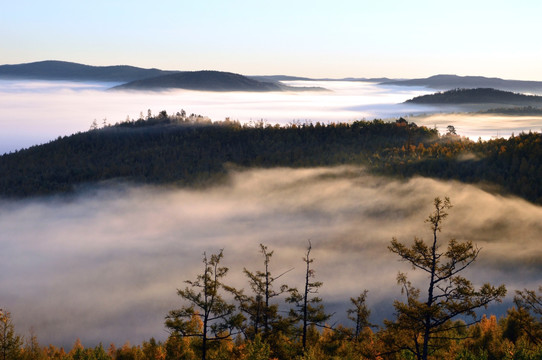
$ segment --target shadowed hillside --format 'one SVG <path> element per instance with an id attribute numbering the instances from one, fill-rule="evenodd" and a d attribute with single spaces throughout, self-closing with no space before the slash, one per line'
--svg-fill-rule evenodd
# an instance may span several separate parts
<path id="1" fill-rule="evenodd" d="M 201 116 L 167 115 L 164 110 L 158 117 L 122 123 L 61 138 L 46 144 L 0 156 L 0 197 L 21 197 L 73 191 L 82 186 L 110 180 L 118 180 L 146 184 L 172 184 L 184 186 L 205 186 L 214 182 L 226 180 L 229 166 L 252 167 L 308 167 L 350 164 L 366 166 L 369 170 L 390 176 L 407 177 L 418 175 L 490 185 L 493 190 L 512 193 L 534 202 L 542 203 L 542 136 L 537 133 L 524 134 L 508 139 L 498 139 L 486 142 L 474 142 L 451 133 L 439 136 L 437 130 L 417 126 L 402 119 L 390 123 L 379 120 L 323 125 L 319 123 L 287 126 L 242 125 L 234 121 L 213 122 Z"/>
<path id="2" fill-rule="evenodd" d="M 166 75 L 140 80 L 134 81 L 114 87 L 113 89 L 149 90 L 172 89 L 178 88 L 182 89 L 212 91 L 280 91 L 283 89 L 276 83 L 259 81 L 237 74 L 227 72 L 211 71 L 196 71 L 194 72 L 185 72 Z"/>
<path id="3" fill-rule="evenodd" d="M 383 85 L 412 86 L 428 87 L 434 89 L 446 90 L 458 88 L 491 88 L 508 91 L 542 93 L 542 82 L 538 81 L 507 80 L 498 78 L 491 78 L 479 76 L 436 75 L 426 78 L 403 80 L 382 81 Z"/>

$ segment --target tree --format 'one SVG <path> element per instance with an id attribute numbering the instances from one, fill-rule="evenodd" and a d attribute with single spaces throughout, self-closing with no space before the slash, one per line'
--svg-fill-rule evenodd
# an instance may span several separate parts
<path id="1" fill-rule="evenodd" d="M 20 358 L 21 354 L 21 348 L 23 343 L 21 337 L 15 333 L 14 327 L 11 316 L 10 312 L 0 309 L 0 354 L 1 360 L 16 360 Z"/>
<path id="2" fill-rule="evenodd" d="M 305 278 L 305 284 L 303 293 L 300 293 L 297 288 L 289 289 L 290 295 L 285 301 L 295 304 L 295 307 L 290 310 L 290 315 L 293 320 L 302 324 L 302 346 L 305 351 L 307 347 L 307 331 L 310 325 L 321 326 L 325 326 L 325 322 L 332 316 L 325 313 L 321 298 L 317 296 L 313 296 L 313 294 L 318 294 L 318 290 L 324 283 L 317 281 L 310 281 L 315 275 L 314 271 L 310 266 L 314 260 L 310 256 L 312 245 L 310 241 L 305 257 L 303 259 L 306 265 Z"/>
<path id="3" fill-rule="evenodd" d="M 369 317 L 371 312 L 368 308 L 366 304 L 366 299 L 368 290 L 364 290 L 357 298 L 350 298 L 353 308 L 347 310 L 347 317 L 351 320 L 356 324 L 354 332 L 354 339 L 358 338 L 364 328 L 370 327 L 374 326 L 369 322 Z"/>
<path id="4" fill-rule="evenodd" d="M 454 239 L 449 240 L 446 250 L 441 249 L 437 235 L 441 230 L 442 224 L 448 215 L 447 210 L 452 207 L 449 198 L 442 200 L 437 197 L 434 201 L 434 212 L 430 214 L 426 221 L 430 226 L 433 237 L 432 241 L 428 243 L 416 237 L 412 246 L 406 246 L 393 237 L 389 250 L 411 265 L 413 269 L 423 270 L 428 276 L 426 301 L 419 300 L 420 290 L 412 286 L 406 275 L 400 272 L 397 278 L 398 284 L 402 285 L 402 292 L 406 294 L 407 302 L 394 301 L 397 318 L 394 323 L 386 322 L 389 328 L 399 333 L 407 334 L 410 340 L 399 342 L 402 348 L 412 352 L 418 359 L 425 360 L 448 340 L 451 332 L 467 324 L 450 321 L 460 315 L 469 317 L 477 321 L 476 309 L 483 307 L 494 301 L 500 302 L 506 293 L 505 285 L 495 287 L 486 282 L 478 291 L 471 282 L 459 274 L 475 261 L 480 251 L 471 241 L 459 242 Z"/>
<path id="5" fill-rule="evenodd" d="M 201 338 L 201 359 L 205 360 L 209 341 L 216 341 L 228 339 L 243 320 L 241 315 L 235 313 L 235 305 L 228 303 L 221 294 L 221 290 L 232 289 L 223 284 L 222 280 L 228 272 L 228 268 L 219 266 L 221 260 L 223 256 L 223 249 L 217 254 L 213 254 L 209 259 L 204 252 L 203 258 L 204 269 L 202 274 L 198 275 L 195 281 L 184 281 L 189 285 L 184 289 L 178 289 L 178 295 L 189 303 L 178 310 L 171 310 L 166 318 L 165 325 L 177 335 L 185 337 L 196 337 Z M 194 323 L 194 317 L 201 319 L 201 327 Z"/>
<path id="6" fill-rule="evenodd" d="M 536 345 L 542 344 L 542 285 L 538 290 L 541 294 L 541 295 L 537 295 L 536 291 L 525 289 L 521 291 L 516 289 L 516 295 L 514 296 L 514 300 L 517 310 L 513 311 L 509 311 L 509 319 L 515 322 L 520 331 L 526 335 L 529 341 Z"/>
<path id="7" fill-rule="evenodd" d="M 38 341 L 33 328 L 30 328 L 29 335 L 26 339 L 24 347 L 22 359 L 25 360 L 39 360 L 48 359 L 45 352 L 41 347 Z"/>
<path id="8" fill-rule="evenodd" d="M 244 268 L 243 272 L 248 277 L 250 286 L 254 295 L 250 296 L 244 295 L 241 291 L 235 295 L 240 303 L 241 310 L 247 314 L 251 322 L 249 329 L 245 330 L 245 335 L 252 339 L 263 329 L 263 339 L 266 339 L 269 334 L 271 326 L 276 322 L 279 317 L 277 304 L 271 304 L 271 299 L 280 295 L 287 291 L 288 286 L 283 284 L 277 292 L 273 287 L 275 281 L 291 270 L 286 271 L 275 277 L 270 273 L 270 261 L 274 252 L 268 250 L 267 246 L 260 244 L 260 252 L 264 258 L 264 271 L 260 271 L 252 272 Z"/>

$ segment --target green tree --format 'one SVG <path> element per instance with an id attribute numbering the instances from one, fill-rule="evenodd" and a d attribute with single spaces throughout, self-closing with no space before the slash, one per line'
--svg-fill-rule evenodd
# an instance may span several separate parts
<path id="1" fill-rule="evenodd" d="M 15 333 L 14 327 L 11 316 L 10 312 L 0 309 L 0 356 L 2 360 L 15 360 L 20 359 L 21 355 L 21 350 L 23 342 L 20 336 Z"/>
<path id="2" fill-rule="evenodd" d="M 223 249 L 217 254 L 212 254 L 209 259 L 204 252 L 203 257 L 203 274 L 198 275 L 195 281 L 184 281 L 189 285 L 184 289 L 178 289 L 178 295 L 189 304 L 179 309 L 170 311 L 166 319 L 165 325 L 176 334 L 185 337 L 194 337 L 201 338 L 201 359 L 206 360 L 208 342 L 229 339 L 235 329 L 239 327 L 243 320 L 242 315 L 235 313 L 236 306 L 227 302 L 221 294 L 225 291 L 229 291 L 233 288 L 224 285 L 223 280 L 229 269 L 220 266 L 220 262 L 223 257 Z M 193 317 L 201 318 L 202 327 L 194 325 Z"/>
<path id="3" fill-rule="evenodd" d="M 432 232 L 432 240 L 428 243 L 421 239 L 415 237 L 413 245 L 408 246 L 393 238 L 389 250 L 411 265 L 413 269 L 418 269 L 426 273 L 428 277 L 426 301 L 420 300 L 420 290 L 412 286 L 405 273 L 399 273 L 397 280 L 407 298 L 406 303 L 395 301 L 394 305 L 397 317 L 395 323 L 387 322 L 388 327 L 392 330 L 405 334 L 410 340 L 398 342 L 401 346 L 414 354 L 418 360 L 426 360 L 428 356 L 445 345 L 450 336 L 450 332 L 466 324 L 450 321 L 460 315 L 471 317 L 473 321 L 477 320 L 476 309 L 483 307 L 494 301 L 500 302 L 506 293 L 505 285 L 495 287 L 486 282 L 478 291 L 471 282 L 459 274 L 476 260 L 480 251 L 471 241 L 459 242 L 454 239 L 449 240 L 446 249 L 441 249 L 437 235 L 441 230 L 442 224 L 448 215 L 447 210 L 452 207 L 449 198 L 442 200 L 437 197 L 434 201 L 434 211 L 426 220 Z"/>
<path id="4" fill-rule="evenodd" d="M 302 293 L 295 288 L 289 289 L 290 295 L 286 301 L 295 305 L 290 311 L 290 317 L 296 322 L 301 322 L 302 344 L 304 352 L 307 347 L 307 331 L 310 326 L 319 326 L 324 327 L 327 320 L 332 316 L 325 313 L 321 298 L 314 294 L 318 294 L 318 290 L 324 283 L 310 280 L 315 277 L 315 271 L 310 267 L 314 260 L 310 256 L 312 245 L 309 240 L 309 245 L 305 256 L 303 260 L 306 266 L 305 275 L 305 282 L 304 289 Z"/>

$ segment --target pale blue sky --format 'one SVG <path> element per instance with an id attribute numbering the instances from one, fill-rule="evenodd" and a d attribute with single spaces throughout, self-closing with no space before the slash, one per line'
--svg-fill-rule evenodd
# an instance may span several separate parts
<path id="1" fill-rule="evenodd" d="M 210 69 L 250 74 L 282 74 L 317 77 L 423 77 L 441 73 L 493 76 L 514 79 L 542 80 L 542 44 L 539 18 L 542 13 L 542 0 L 498 1 L 450 1 L 338 0 L 332 1 L 278 0 L 267 2 L 236 0 L 225 1 L 213 0 L 174 1 L 104 0 L 85 1 L 63 0 L 0 0 L 0 64 L 29 62 L 50 59 L 71 61 L 94 65 L 126 64 L 135 66 L 182 70 Z"/>

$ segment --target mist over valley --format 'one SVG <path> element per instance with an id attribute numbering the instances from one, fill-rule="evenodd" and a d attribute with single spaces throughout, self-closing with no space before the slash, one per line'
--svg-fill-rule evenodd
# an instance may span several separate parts
<path id="1" fill-rule="evenodd" d="M 19 329 L 33 328 L 40 341 L 70 347 L 78 336 L 85 345 L 106 341 L 138 343 L 152 336 L 163 340 L 166 336 L 162 320 L 168 311 L 180 305 L 175 291 L 201 271 L 201 255 L 224 249 L 224 265 L 230 268 L 227 283 L 242 288 L 248 287 L 242 268 L 261 269 L 260 242 L 276 252 L 270 265 L 276 274 L 295 268 L 280 280 L 298 288 L 303 282 L 303 255 L 309 239 L 312 243 L 316 279 L 324 283 L 319 293 L 331 311 L 337 311 L 334 320 L 348 324 L 344 313 L 350 299 L 364 289 L 369 289 L 368 300 L 374 322 L 393 317 L 392 299 L 402 298 L 395 279 L 398 271 L 406 271 L 415 283 L 426 277 L 412 269 L 387 250 L 392 236 L 409 243 L 416 236 L 428 239 L 430 232 L 424 221 L 431 209 L 434 196 L 450 196 L 454 205 L 440 235 L 442 239 L 472 240 L 482 249 L 478 261 L 468 270 L 468 277 L 477 285 L 487 282 L 507 285 L 510 295 L 516 289 L 537 288 L 541 269 L 539 239 L 542 208 L 517 198 L 493 195 L 474 186 L 421 178 L 399 181 L 367 174 L 363 167 L 334 167 L 309 169 L 259 169 L 230 172 L 230 183 L 201 190 L 175 189 L 117 184 L 88 189 L 67 200 L 59 197 L 20 201 L 2 201 L 0 209 L 3 251 L 0 256 L 3 270 L 1 280 L 3 304 L 11 311 Z M 503 307 L 487 309 L 489 313 L 501 313 L 512 304 L 509 296 Z"/>
<path id="2" fill-rule="evenodd" d="M 443 156 L 447 169 L 440 171 L 437 162 L 427 162 L 429 176 L 418 176 L 416 167 L 432 142 L 410 144 L 410 133 L 437 128 L 442 147 L 466 143 L 465 136 L 474 140 L 495 138 L 515 156 L 512 145 L 505 137 L 542 129 L 542 116 L 493 113 L 453 113 L 462 109 L 454 103 L 444 109 L 430 104 L 409 104 L 404 101 L 434 92 L 426 87 L 396 86 L 363 81 L 307 80 L 281 80 L 285 87 L 327 89 L 331 91 L 226 92 L 182 90 L 147 91 L 107 90 L 123 82 L 18 80 L 0 80 L 0 153 L 26 152 L 22 148 L 49 149 L 94 126 L 96 136 L 118 129 L 112 124 L 125 122 L 127 127 L 163 112 L 172 116 L 183 109 L 188 113 L 201 114 L 204 121 L 238 121 L 240 127 L 270 129 L 274 124 L 302 129 L 304 125 L 346 123 L 381 118 L 395 127 L 409 129 L 407 146 L 385 147 L 375 156 L 405 157 L 390 166 L 405 167 L 402 172 L 378 175 L 367 166 L 339 163 L 335 166 L 243 166 L 233 163 L 224 164 L 222 180 L 199 186 L 178 186 L 175 182 L 151 185 L 120 177 L 78 183 L 68 195 L 60 193 L 0 200 L 2 306 L 10 310 L 21 332 L 32 327 L 40 341 L 69 348 L 78 337 L 85 344 L 141 342 L 153 337 L 165 341 L 164 316 L 180 303 L 175 291 L 201 271 L 201 256 L 224 249 L 224 265 L 231 269 L 226 282 L 241 289 L 248 287 L 242 268 L 257 269 L 261 268 L 260 243 L 275 251 L 271 266 L 276 274 L 291 269 L 281 280 L 291 286 L 303 286 L 303 256 L 309 239 L 312 243 L 316 278 L 324 283 L 319 292 L 335 323 L 349 324 L 345 312 L 350 299 L 366 289 L 374 323 L 394 317 L 393 299 L 403 299 L 396 278 L 398 271 L 407 272 L 414 284 L 424 283 L 424 274 L 413 270 L 387 249 L 393 236 L 409 244 L 415 237 L 429 238 L 432 234 L 424 222 L 431 210 L 431 201 L 437 196 L 449 196 L 454 206 L 440 236 L 443 242 L 451 238 L 473 241 L 482 250 L 479 257 L 466 274 L 477 287 L 486 282 L 506 285 L 509 293 L 502 305 L 493 305 L 483 313 L 503 315 L 512 304 L 513 290 L 539 287 L 542 253 L 539 243 L 542 213 L 538 197 L 504 188 L 500 182 L 446 180 L 462 169 L 470 174 L 482 161 L 480 154 L 462 153 L 452 161 Z M 535 171 L 522 163 L 536 157 L 536 153 L 522 153 L 518 164 L 507 164 L 516 171 L 523 165 L 525 182 L 537 193 L 541 187 Z M 436 167 L 442 180 L 429 178 Z M 64 167 L 62 171 L 76 173 L 81 169 Z M 30 180 L 45 182 L 45 173 Z M 43 157 L 42 162 L 53 165 L 52 158 Z M 285 313 L 289 308 L 281 301 L 280 310 Z M 152 132 L 142 125 L 140 132 Z M 100 153 L 88 152 L 98 158 Z"/>

